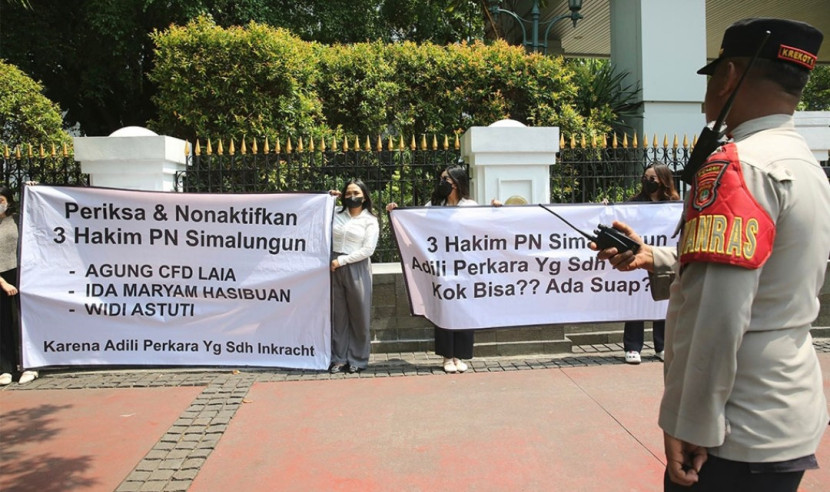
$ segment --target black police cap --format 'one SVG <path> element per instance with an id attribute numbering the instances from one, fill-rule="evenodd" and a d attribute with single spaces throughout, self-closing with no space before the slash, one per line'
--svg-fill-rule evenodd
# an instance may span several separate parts
<path id="1" fill-rule="evenodd" d="M 818 52 L 824 35 L 817 29 L 806 23 L 787 19 L 765 18 L 750 18 L 735 22 L 725 31 L 720 50 L 719 57 L 696 72 L 700 74 L 711 75 L 720 61 L 730 57 L 752 57 L 761 43 L 766 31 L 770 31 L 770 37 L 759 54 L 759 58 L 775 60 L 795 65 L 807 71 L 814 69 Z"/>

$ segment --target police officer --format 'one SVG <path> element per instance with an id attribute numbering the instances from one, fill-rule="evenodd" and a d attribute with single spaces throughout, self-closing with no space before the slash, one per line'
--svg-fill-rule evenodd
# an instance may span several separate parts
<path id="1" fill-rule="evenodd" d="M 712 122 L 735 91 L 734 105 L 725 120 L 729 141 L 715 150 L 693 176 L 684 209 L 683 228 L 677 248 L 654 248 L 644 245 L 636 255 L 610 248 L 597 253 L 621 271 L 643 268 L 651 272 L 653 296 L 669 296 L 665 356 L 665 385 L 658 422 L 663 431 L 667 464 L 664 490 L 739 491 L 796 491 L 805 470 L 817 467 L 815 452 L 828 422 L 827 404 L 822 387 L 822 375 L 809 331 L 819 309 L 818 297 L 830 252 L 830 184 L 802 137 L 795 131 L 792 116 L 816 59 L 823 35 L 807 23 L 780 19 L 745 19 L 735 23 L 725 31 L 719 57 L 697 72 L 709 76 L 705 99 L 705 113 Z M 769 35 L 751 69 L 746 68 L 768 31 Z M 615 227 L 642 242 L 627 225 L 615 222 Z M 746 80 L 737 84 L 746 70 Z"/>

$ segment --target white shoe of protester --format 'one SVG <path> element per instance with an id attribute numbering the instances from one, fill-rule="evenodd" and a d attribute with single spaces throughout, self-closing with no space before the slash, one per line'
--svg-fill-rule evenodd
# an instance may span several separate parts
<path id="1" fill-rule="evenodd" d="M 21 375 L 18 384 L 26 384 L 33 381 L 39 377 L 38 371 L 24 371 Z"/>
<path id="2" fill-rule="evenodd" d="M 634 351 L 630 351 L 625 353 L 625 362 L 629 364 L 640 364 L 641 362 L 641 357 L 639 352 Z"/>

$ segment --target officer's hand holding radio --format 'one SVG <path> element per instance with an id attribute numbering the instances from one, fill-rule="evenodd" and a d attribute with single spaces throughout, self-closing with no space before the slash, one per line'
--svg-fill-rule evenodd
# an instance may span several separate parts
<path id="1" fill-rule="evenodd" d="M 600 250 L 595 242 L 590 242 L 589 245 L 592 250 L 598 251 L 597 257 L 602 260 L 607 260 L 616 269 L 622 271 L 630 271 L 636 269 L 644 269 L 648 271 L 653 271 L 653 256 L 651 246 L 645 244 L 637 233 L 625 223 L 614 220 L 611 227 L 640 245 L 635 254 L 630 248 L 620 253 L 616 247 L 608 247 Z"/>

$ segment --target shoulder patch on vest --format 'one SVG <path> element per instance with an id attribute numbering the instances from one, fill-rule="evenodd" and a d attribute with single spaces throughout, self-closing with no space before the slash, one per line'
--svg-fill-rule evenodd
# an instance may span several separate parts
<path id="1" fill-rule="evenodd" d="M 700 211 L 711 205 L 715 201 L 722 176 L 730 162 L 723 160 L 708 160 L 701 168 L 695 176 L 695 190 L 692 205 L 696 210 Z"/>

